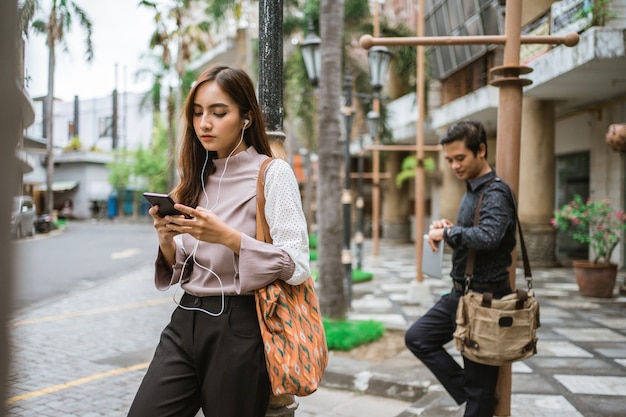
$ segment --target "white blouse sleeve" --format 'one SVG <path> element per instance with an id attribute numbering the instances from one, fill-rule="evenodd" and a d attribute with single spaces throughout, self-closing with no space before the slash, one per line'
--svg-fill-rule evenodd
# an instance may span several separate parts
<path id="1" fill-rule="evenodd" d="M 266 172 L 264 191 L 266 200 L 265 209 L 265 214 L 274 246 L 283 250 L 291 257 L 295 264 L 294 274 L 286 282 L 291 285 L 297 285 L 303 282 L 310 276 L 308 231 L 306 220 L 302 208 L 301 198 L 297 181 L 292 169 L 288 163 L 280 159 L 275 159 L 269 166 Z"/>

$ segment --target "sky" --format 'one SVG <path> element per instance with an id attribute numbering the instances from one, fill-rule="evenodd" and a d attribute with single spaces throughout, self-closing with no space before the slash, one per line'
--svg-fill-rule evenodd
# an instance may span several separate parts
<path id="1" fill-rule="evenodd" d="M 72 100 L 76 94 L 82 99 L 87 99 L 108 96 L 116 87 L 116 78 L 118 92 L 139 92 L 148 91 L 151 81 L 148 76 L 142 81 L 135 81 L 135 72 L 142 67 L 141 58 L 142 54 L 149 53 L 149 41 L 153 28 L 153 13 L 150 9 L 138 6 L 139 0 L 75 0 L 87 13 L 93 25 L 92 41 L 94 45 L 94 59 L 90 64 L 86 62 L 86 34 L 76 19 L 73 23 L 71 31 L 66 36 L 68 52 L 57 46 L 56 52 L 55 97 L 67 101 Z M 27 88 L 32 98 L 47 95 L 48 71 L 48 53 L 45 43 L 45 36 L 36 34 L 31 31 L 26 45 L 25 56 L 26 76 L 29 77 Z M 41 1 L 42 6 L 46 7 L 47 1 Z"/>

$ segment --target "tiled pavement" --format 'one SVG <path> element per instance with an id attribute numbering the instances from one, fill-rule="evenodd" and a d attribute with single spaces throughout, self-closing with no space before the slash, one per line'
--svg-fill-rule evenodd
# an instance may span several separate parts
<path id="1" fill-rule="evenodd" d="M 626 295 L 619 295 L 619 286 L 625 283 L 623 271 L 619 274 L 614 299 L 598 299 L 579 296 L 577 286 L 570 268 L 557 268 L 545 269 L 533 268 L 534 288 L 541 306 L 538 353 L 535 357 L 513 364 L 511 411 L 512 416 L 556 417 L 561 416 L 609 417 L 626 416 Z M 366 257 L 364 269 L 374 273 L 375 278 L 371 282 L 355 285 L 352 318 L 373 319 L 385 322 L 388 328 L 404 330 L 418 317 L 433 304 L 438 296 L 450 290 L 450 280 L 447 276 L 450 266 L 449 253 L 444 258 L 445 279 L 426 278 L 422 284 L 415 283 L 414 248 L 408 245 L 381 244 L 379 258 Z M 456 405 L 425 367 L 405 349 L 394 358 L 378 363 L 362 363 L 334 357 L 328 374 L 323 383 L 336 388 L 349 389 L 373 395 L 382 395 L 413 403 L 399 417 L 422 416 L 455 417 L 463 415 L 463 408 Z M 518 271 L 518 288 L 526 287 L 522 271 Z M 447 347 L 457 360 L 462 361 L 452 343 Z M 342 369 L 341 378 L 334 376 L 335 369 Z M 352 381 L 345 376 L 352 373 Z"/>
<path id="2" fill-rule="evenodd" d="M 173 310 L 172 291 L 161 293 L 153 289 L 151 264 L 95 286 L 17 313 L 10 325 L 13 358 L 7 416 L 85 417 L 106 416 L 124 416 L 149 361 L 161 331 Z M 580 297 L 570 269 L 533 269 L 534 274 L 536 292 L 541 305 L 542 326 L 539 331 L 539 354 L 527 361 L 513 365 L 512 416 L 561 417 L 626 417 L 626 297 L 617 295 L 611 299 L 595 299 Z M 425 367 L 404 348 L 399 355 L 385 361 L 363 361 L 332 354 L 322 388 L 312 396 L 299 399 L 300 405 L 296 413 L 298 417 L 349 417 L 356 416 L 379 417 L 460 417 L 464 410 L 455 404 Z M 383 320 L 388 328 L 403 331 L 444 292 L 449 289 L 449 279 L 425 279 L 424 284 L 415 285 L 414 248 L 409 245 L 395 245 L 381 241 L 379 257 L 371 257 L 370 242 L 366 242 L 364 269 L 374 273 L 374 280 L 353 286 L 352 318 Z M 451 344 L 450 351 L 460 360 Z M 623 273 L 618 280 L 624 282 Z"/>

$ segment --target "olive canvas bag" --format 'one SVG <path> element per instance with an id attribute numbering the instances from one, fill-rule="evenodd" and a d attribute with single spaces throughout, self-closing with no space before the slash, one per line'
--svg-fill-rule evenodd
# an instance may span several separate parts
<path id="1" fill-rule="evenodd" d="M 531 269 L 516 208 L 516 218 L 523 260 L 527 290 L 520 289 L 499 299 L 495 299 L 490 292 L 481 293 L 470 290 L 476 253 L 470 249 L 465 274 L 465 293 L 459 300 L 456 317 L 456 329 L 453 335 L 457 350 L 465 357 L 477 363 L 498 366 L 529 358 L 537 353 L 537 329 L 540 325 L 539 304 L 534 295 Z M 478 224 L 479 212 L 483 197 L 482 193 L 476 207 L 474 225 Z"/>

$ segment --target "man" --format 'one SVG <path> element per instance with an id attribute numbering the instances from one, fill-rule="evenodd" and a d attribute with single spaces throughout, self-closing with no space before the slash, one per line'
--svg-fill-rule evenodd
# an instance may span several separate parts
<path id="1" fill-rule="evenodd" d="M 451 341 L 456 327 L 455 321 L 458 302 L 465 289 L 465 269 L 470 249 L 474 249 L 476 253 L 471 289 L 480 292 L 492 292 L 495 298 L 499 298 L 511 292 L 508 268 L 512 261 L 511 253 L 515 246 L 515 208 L 511 193 L 507 185 L 497 177 L 487 160 L 487 146 L 485 130 L 480 122 L 468 120 L 454 124 L 440 140 L 445 158 L 457 178 L 466 182 L 467 190 L 461 201 L 456 225 L 446 219 L 434 220 L 430 227 L 428 241 L 433 250 L 437 250 L 437 242 L 443 240 L 453 249 L 452 270 L 453 287 L 450 293 L 445 295 L 423 316 L 410 327 L 405 336 L 408 349 L 429 368 L 458 404 L 466 402 L 465 417 L 492 417 L 497 399 L 495 391 L 498 377 L 499 367 L 483 365 L 464 358 L 464 368 L 460 366 L 445 349 L 444 345 Z M 475 209 L 481 193 L 484 193 L 477 226 L 474 226 Z"/>

